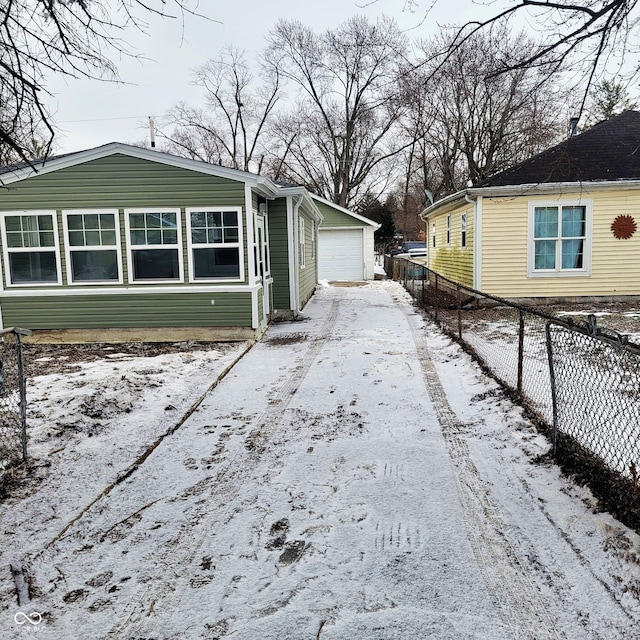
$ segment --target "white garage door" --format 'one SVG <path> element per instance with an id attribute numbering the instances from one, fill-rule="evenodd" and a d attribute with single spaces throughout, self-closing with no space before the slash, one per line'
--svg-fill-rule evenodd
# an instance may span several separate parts
<path id="1" fill-rule="evenodd" d="M 319 278 L 324 280 L 357 281 L 363 280 L 363 233 L 361 229 L 349 230 L 320 230 L 319 235 L 318 257 L 319 261 Z"/>

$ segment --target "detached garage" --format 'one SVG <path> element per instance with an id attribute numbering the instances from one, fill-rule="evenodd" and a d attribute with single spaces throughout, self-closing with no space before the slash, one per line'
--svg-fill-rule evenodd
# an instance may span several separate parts
<path id="1" fill-rule="evenodd" d="M 316 195 L 311 196 L 324 218 L 319 228 L 318 247 L 318 279 L 332 281 L 358 281 L 374 279 L 374 231 L 379 228 L 379 224 Z"/>

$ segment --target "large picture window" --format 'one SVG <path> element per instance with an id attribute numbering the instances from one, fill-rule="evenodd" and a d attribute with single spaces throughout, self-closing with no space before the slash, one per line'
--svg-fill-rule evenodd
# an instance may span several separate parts
<path id="1" fill-rule="evenodd" d="M 132 282 L 149 281 L 170 282 L 181 281 L 182 277 L 180 253 L 180 216 L 178 210 L 164 209 L 152 209 L 148 210 L 134 209 L 127 209 L 125 212 L 130 260 L 129 261 L 129 277 Z"/>
<path id="2" fill-rule="evenodd" d="M 530 275 L 585 275 L 589 273 L 590 261 L 590 237 L 589 232 L 591 208 L 589 203 L 555 203 L 553 204 L 533 204 L 530 208 Z"/>
<path id="3" fill-rule="evenodd" d="M 5 248 L 5 264 L 7 276 L 7 285 L 60 284 L 60 268 L 58 256 L 58 242 L 55 212 L 23 212 L 5 214 L 3 218 L 4 222 L 3 229 Z"/>
<path id="4" fill-rule="evenodd" d="M 64 211 L 65 234 L 67 239 L 67 265 L 68 281 L 73 284 L 96 283 L 122 283 L 118 217 L 117 211 Z"/>
<path id="5" fill-rule="evenodd" d="M 190 260 L 190 281 L 242 280 L 244 271 L 242 245 L 242 218 L 241 209 L 194 208 L 187 210 L 187 219 Z"/>

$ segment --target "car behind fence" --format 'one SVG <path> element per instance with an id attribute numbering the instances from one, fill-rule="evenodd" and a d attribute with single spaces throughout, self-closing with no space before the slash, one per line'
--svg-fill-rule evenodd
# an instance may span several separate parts
<path id="1" fill-rule="evenodd" d="M 12 470 L 18 465 L 26 461 L 27 453 L 26 412 L 26 385 L 23 367 L 22 354 L 22 336 L 29 334 L 28 330 L 16 328 L 11 328 L 0 331 L 0 486 Z"/>
<path id="2" fill-rule="evenodd" d="M 467 287 L 443 277 L 425 266 L 406 259 L 386 257 L 385 270 L 390 277 L 402 283 L 426 312 L 449 335 L 461 344 L 529 413 L 539 428 L 549 436 L 553 444 L 553 453 L 560 465 L 580 481 L 586 483 L 613 514 L 634 528 L 640 531 L 640 346 L 629 343 L 626 336 L 597 326 L 594 315 L 583 323 L 555 316 L 542 310 L 517 304 Z"/>

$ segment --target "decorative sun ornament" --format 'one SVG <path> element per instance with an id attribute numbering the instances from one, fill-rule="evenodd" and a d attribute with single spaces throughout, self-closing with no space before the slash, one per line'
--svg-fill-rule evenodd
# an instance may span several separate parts
<path id="1" fill-rule="evenodd" d="M 633 217 L 629 215 L 618 215 L 611 225 L 611 231 L 616 239 L 627 239 L 631 238 L 637 229 L 637 225 Z"/>

